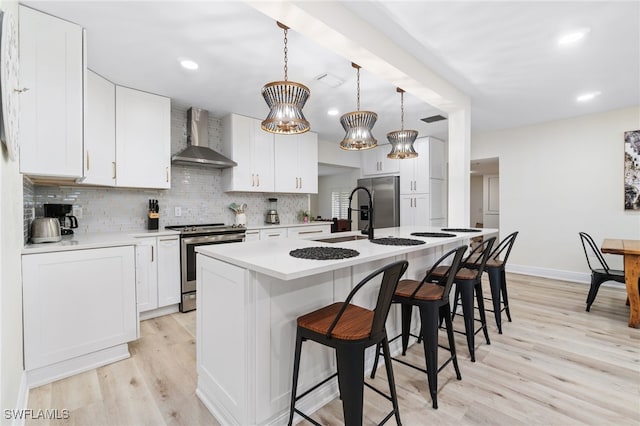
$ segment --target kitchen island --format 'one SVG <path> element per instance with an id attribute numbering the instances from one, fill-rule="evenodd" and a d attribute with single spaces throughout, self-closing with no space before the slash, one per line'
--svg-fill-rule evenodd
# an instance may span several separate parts
<path id="1" fill-rule="evenodd" d="M 442 232 L 439 228 L 417 227 L 401 227 L 376 230 L 375 237 L 407 238 L 424 241 L 422 245 L 402 246 L 378 245 L 364 239 L 334 244 L 300 239 L 283 239 L 249 242 L 219 246 L 202 246 L 197 248 L 197 289 L 198 293 L 196 318 L 197 338 L 197 395 L 222 424 L 287 424 L 297 317 L 337 301 L 343 301 L 351 289 L 370 272 L 393 261 L 405 259 L 410 263 L 405 278 L 422 278 L 426 269 L 446 250 L 468 243 L 470 238 L 498 233 L 496 229 L 484 229 L 474 233 L 457 233 L 452 237 L 440 238 L 411 236 L 412 232 Z M 335 356 L 329 348 L 306 344 L 303 350 L 298 388 L 303 391 L 335 372 Z M 346 248 L 358 251 L 359 256 L 338 260 L 311 260 L 294 258 L 288 253 L 296 249 L 321 246 Z M 331 380 L 310 397 L 299 402 L 298 408 L 310 414 L 338 396 L 337 384 Z M 376 303 L 377 286 L 368 286 L 359 292 L 353 303 L 370 308 Z M 389 336 L 398 335 L 400 328 L 399 309 L 392 307 L 387 326 Z M 374 352 L 372 347 L 366 355 L 366 368 L 371 368 Z M 417 320 L 412 322 L 416 333 L 420 327 Z"/>

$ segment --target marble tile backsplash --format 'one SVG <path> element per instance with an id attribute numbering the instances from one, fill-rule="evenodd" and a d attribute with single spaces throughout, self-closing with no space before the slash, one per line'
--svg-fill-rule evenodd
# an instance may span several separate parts
<path id="1" fill-rule="evenodd" d="M 157 199 L 160 207 L 160 219 L 159 226 L 221 222 L 227 224 L 234 224 L 234 213 L 227 207 L 232 203 L 247 203 L 247 226 L 256 226 L 264 224 L 264 217 L 269 206 L 268 197 L 278 198 L 278 213 L 282 224 L 297 223 L 296 211 L 309 209 L 309 195 L 256 193 L 223 193 L 221 181 L 222 170 L 202 167 L 172 165 L 172 174 L 171 190 L 102 188 L 75 186 L 55 186 L 33 185 L 29 179 L 24 179 L 25 241 L 31 217 L 31 209 L 35 208 L 36 216 L 42 216 L 44 203 L 70 203 L 82 211 L 77 232 L 135 232 L 147 229 L 147 208 L 149 199 Z M 171 120 L 172 154 L 186 148 L 186 110 L 172 108 Z M 210 134 L 209 147 L 221 151 L 221 119 L 210 118 L 209 125 Z M 182 216 L 175 216 L 176 207 L 180 208 Z"/>

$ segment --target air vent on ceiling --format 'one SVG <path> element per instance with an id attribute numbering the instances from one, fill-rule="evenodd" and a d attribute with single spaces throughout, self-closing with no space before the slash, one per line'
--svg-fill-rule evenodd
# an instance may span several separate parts
<path id="1" fill-rule="evenodd" d="M 423 121 L 427 123 L 431 123 L 443 120 L 447 120 L 445 119 L 447 118 L 441 115 L 433 115 L 435 116 L 426 117 L 421 119 L 421 121 Z"/>
<path id="2" fill-rule="evenodd" d="M 344 83 L 344 80 L 341 79 L 329 73 L 324 73 L 314 78 L 318 81 L 329 86 L 330 87 L 334 88 L 338 87 Z"/>

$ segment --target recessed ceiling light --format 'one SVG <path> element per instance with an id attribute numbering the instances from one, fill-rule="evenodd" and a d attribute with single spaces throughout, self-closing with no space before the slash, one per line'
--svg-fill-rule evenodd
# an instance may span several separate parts
<path id="1" fill-rule="evenodd" d="M 558 39 L 558 44 L 562 46 L 570 45 L 575 43 L 582 39 L 590 32 L 590 28 L 585 28 L 569 33 L 565 34 Z"/>
<path id="2" fill-rule="evenodd" d="M 338 109 L 334 108 L 332 108 L 327 111 L 327 113 L 328 115 L 333 116 L 337 116 L 339 113 Z"/>
<path id="3" fill-rule="evenodd" d="M 181 60 L 180 63 L 181 66 L 186 69 L 191 70 L 197 70 L 199 67 L 199 65 L 195 62 L 191 60 Z"/>
<path id="4" fill-rule="evenodd" d="M 597 91 L 594 92 L 586 93 L 579 96 L 575 99 L 579 102 L 583 102 L 588 101 L 593 99 L 597 96 L 601 94 L 601 92 Z"/>

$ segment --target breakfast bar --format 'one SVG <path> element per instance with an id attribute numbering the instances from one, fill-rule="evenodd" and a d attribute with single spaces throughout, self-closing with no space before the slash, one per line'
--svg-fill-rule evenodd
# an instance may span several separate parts
<path id="1" fill-rule="evenodd" d="M 424 237 L 412 235 L 417 232 L 440 232 L 439 228 L 417 227 L 399 227 L 376 230 L 375 236 L 392 242 L 401 239 L 411 240 L 418 245 L 379 245 L 365 239 L 343 241 L 336 243 L 287 238 L 283 239 L 255 241 L 221 246 L 203 246 L 197 248 L 197 289 L 198 293 L 196 317 L 197 340 L 197 395 L 222 424 L 286 424 L 288 416 L 297 317 L 337 301 L 343 301 L 353 286 L 372 271 L 395 260 L 409 260 L 406 278 L 420 279 L 431 264 L 446 250 L 468 243 L 470 238 L 497 234 L 497 229 L 481 229 L 474 233 L 456 232 L 447 237 Z M 335 372 L 335 357 L 332 351 L 316 345 L 306 345 L 301 367 L 298 387 L 302 392 Z M 295 258 L 290 255 L 291 251 L 310 247 L 331 247 L 355 250 L 358 256 L 332 260 L 316 260 Z M 329 381 L 313 397 L 299 401 L 298 408 L 310 414 L 338 396 L 337 383 Z M 372 309 L 377 289 L 372 286 L 368 292 L 361 292 L 353 303 Z M 390 337 L 398 334 L 400 329 L 400 312 L 393 307 L 386 326 Z M 366 369 L 370 369 L 373 362 L 372 347 L 365 358 Z M 419 321 L 413 321 L 414 333 L 418 333 Z M 392 352 L 400 350 L 392 346 Z"/>

